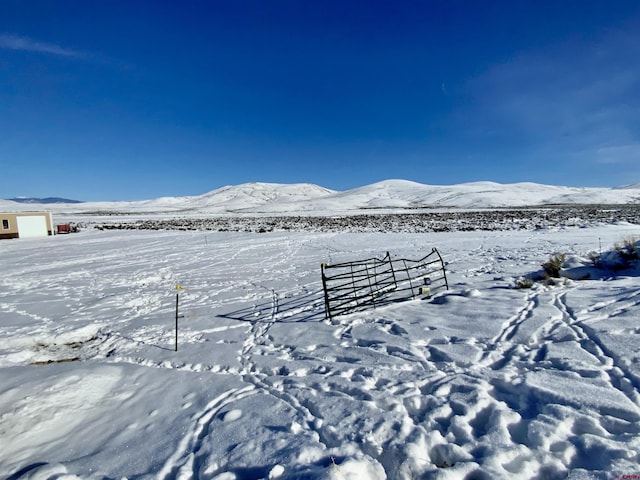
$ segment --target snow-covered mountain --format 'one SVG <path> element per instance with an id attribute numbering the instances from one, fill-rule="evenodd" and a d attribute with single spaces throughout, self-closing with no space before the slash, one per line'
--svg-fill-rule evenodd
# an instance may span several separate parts
<path id="1" fill-rule="evenodd" d="M 300 206 L 302 210 L 342 210 L 348 206 L 350 210 L 378 209 L 471 208 L 518 207 L 556 204 L 623 204 L 640 202 L 640 189 L 579 188 L 543 185 L 532 183 L 501 184 L 492 182 L 477 182 L 446 186 L 432 186 L 404 180 L 387 180 L 351 190 L 332 194 Z M 269 205 L 268 208 L 278 208 L 278 205 Z"/>
<path id="2" fill-rule="evenodd" d="M 67 204 L 82 203 L 82 201 L 68 199 L 64 198 L 54 197 L 39 198 L 27 197 L 14 197 L 16 198 L 6 199 L 12 201 L 19 203 L 34 204 L 53 204 L 62 203 Z"/>
<path id="3" fill-rule="evenodd" d="M 311 202 L 335 193 L 334 191 L 312 184 L 284 184 L 262 183 L 248 183 L 235 186 L 226 186 L 203 195 L 191 198 L 187 208 L 211 208 L 232 212 L 238 212 L 259 209 L 266 205 L 284 205 Z"/>
<path id="4" fill-rule="evenodd" d="M 397 210 L 439 208 L 469 208 L 473 209 L 534 206 L 562 204 L 625 204 L 640 203 L 640 184 L 616 188 L 582 188 L 546 185 L 531 183 L 502 184 L 491 182 L 475 182 L 447 186 L 429 185 L 403 180 L 388 180 L 342 192 L 335 191 L 313 184 L 248 183 L 235 186 L 226 186 L 198 196 L 174 197 L 164 197 L 151 200 L 128 202 L 90 202 L 79 204 L 49 204 L 42 208 L 60 213 L 101 212 L 235 214 L 280 213 L 285 214 L 338 213 L 377 210 Z M 24 210 L 37 208 L 35 204 L 26 205 L 8 201 L 0 201 L 0 210 Z"/>
<path id="5" fill-rule="evenodd" d="M 640 183 L 636 183 L 634 184 L 624 185 L 616 188 L 623 189 L 640 189 Z"/>

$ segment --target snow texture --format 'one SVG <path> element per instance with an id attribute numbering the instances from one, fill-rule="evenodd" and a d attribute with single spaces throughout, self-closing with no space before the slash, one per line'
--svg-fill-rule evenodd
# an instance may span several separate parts
<path id="1" fill-rule="evenodd" d="M 629 224 L 499 231 L 422 233 L 280 232 L 83 231 L 79 234 L 0 242 L 0 474 L 9 479 L 356 479 L 627 478 L 640 474 L 640 289 L 637 260 L 614 266 L 587 259 L 590 252 L 608 249 L 625 238 L 640 235 L 640 226 Z M 396 257 L 419 258 L 435 246 L 444 257 L 451 289 L 426 300 L 412 300 L 325 321 L 319 264 L 380 256 L 387 251 Z M 567 254 L 560 279 L 542 279 L 540 266 L 558 251 Z M 174 351 L 176 293 L 179 299 L 178 352 Z M 496 189 L 495 184 L 468 185 L 468 189 Z M 393 182 L 375 188 L 381 192 L 394 187 Z M 382 192 L 377 205 L 389 205 Z"/>

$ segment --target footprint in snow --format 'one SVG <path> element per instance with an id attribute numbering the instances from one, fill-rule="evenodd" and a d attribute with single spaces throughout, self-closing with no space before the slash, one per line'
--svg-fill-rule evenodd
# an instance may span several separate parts
<path id="1" fill-rule="evenodd" d="M 223 414 L 222 419 L 223 422 L 230 422 L 235 421 L 242 417 L 242 411 L 239 409 L 233 409 Z"/>

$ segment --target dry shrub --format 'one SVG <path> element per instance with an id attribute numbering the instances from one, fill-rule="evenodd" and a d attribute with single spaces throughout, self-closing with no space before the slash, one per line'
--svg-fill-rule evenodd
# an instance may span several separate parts
<path id="1" fill-rule="evenodd" d="M 559 278 L 562 268 L 567 256 L 563 253 L 555 253 L 549 260 L 542 265 L 545 272 L 549 277 L 555 278 Z"/>
<path id="2" fill-rule="evenodd" d="M 638 252 L 638 238 L 631 236 L 623 239 L 622 244 L 615 244 L 614 248 L 622 258 L 626 261 L 631 261 L 638 260 L 639 257 Z"/>

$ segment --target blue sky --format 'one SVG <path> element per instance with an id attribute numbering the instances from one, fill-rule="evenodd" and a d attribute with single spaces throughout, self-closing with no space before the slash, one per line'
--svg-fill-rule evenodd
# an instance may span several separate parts
<path id="1" fill-rule="evenodd" d="M 640 181 L 640 1 L 478 1 L 434 0 L 412 1 L 297 1 L 275 0 L 130 1 L 0 0 L 0 157 L 3 179 L 0 196 L 61 196 L 84 200 L 131 200 L 200 194 L 224 186 L 256 181 L 286 183 L 310 182 L 340 191 L 395 177 L 434 185 L 486 180 L 507 183 L 526 181 L 569 186 L 617 186 Z"/>

